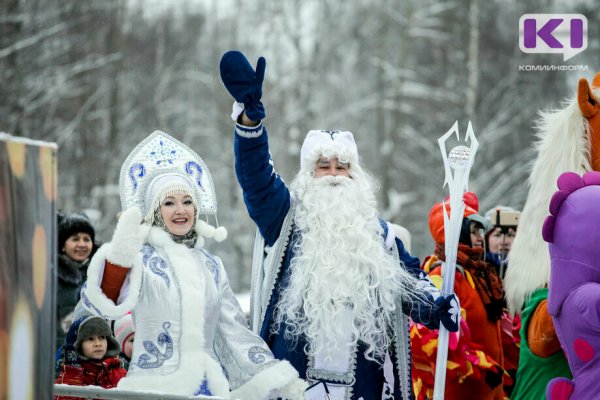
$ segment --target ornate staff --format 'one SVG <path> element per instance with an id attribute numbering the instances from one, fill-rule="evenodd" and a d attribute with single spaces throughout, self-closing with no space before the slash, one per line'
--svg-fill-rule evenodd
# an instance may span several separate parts
<path id="1" fill-rule="evenodd" d="M 445 176 L 444 187 L 448 184 L 451 215 L 449 216 L 444 203 L 443 205 L 446 261 L 442 266 L 442 274 L 443 280 L 441 292 L 444 297 L 453 292 L 456 264 L 457 250 L 465 205 L 463 199 L 463 194 L 467 189 L 470 170 L 473 164 L 475 155 L 479 144 L 473 132 L 471 122 L 469 121 L 464 142 L 471 141 L 470 147 L 459 145 L 451 149 L 447 156 L 445 143 L 454 133 L 460 142 L 457 120 L 452 128 L 442 136 L 438 140 L 445 168 Z M 441 324 L 439 330 L 433 400 L 444 400 L 449 333 L 450 332 Z"/>

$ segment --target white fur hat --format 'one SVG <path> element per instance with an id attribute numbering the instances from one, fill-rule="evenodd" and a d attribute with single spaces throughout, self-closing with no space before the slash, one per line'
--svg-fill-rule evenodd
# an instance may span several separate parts
<path id="1" fill-rule="evenodd" d="M 351 165 L 358 165 L 358 153 L 356 144 L 352 133 L 347 131 L 310 130 L 303 143 L 301 150 L 301 169 L 310 168 L 312 169 L 321 156 L 328 159 L 337 158 L 342 162 L 347 162 Z"/>

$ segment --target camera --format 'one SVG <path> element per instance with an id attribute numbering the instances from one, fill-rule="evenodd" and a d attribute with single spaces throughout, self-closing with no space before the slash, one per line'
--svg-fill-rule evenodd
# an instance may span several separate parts
<path id="1" fill-rule="evenodd" d="M 517 228 L 521 212 L 515 211 L 497 210 L 496 217 L 496 226 L 505 227 L 510 227 Z"/>

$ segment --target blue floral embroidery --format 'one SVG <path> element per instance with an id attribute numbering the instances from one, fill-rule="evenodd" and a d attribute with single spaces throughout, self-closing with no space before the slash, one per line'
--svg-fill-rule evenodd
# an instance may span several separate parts
<path id="1" fill-rule="evenodd" d="M 248 357 L 250 361 L 256 364 L 261 364 L 265 362 L 267 358 L 263 355 L 265 354 L 269 355 L 269 351 L 262 347 L 256 346 L 251 347 L 248 352 Z"/>
<path id="2" fill-rule="evenodd" d="M 338 130 L 332 130 L 334 131 L 326 130 L 322 130 L 322 132 L 324 132 L 330 135 L 331 136 L 331 140 L 335 140 L 335 138 L 340 131 Z"/>
<path id="3" fill-rule="evenodd" d="M 206 378 L 202 381 L 202 382 L 197 391 L 193 394 L 194 396 L 201 395 L 206 395 L 211 396 L 213 395 L 209 388 L 208 387 L 208 382 Z"/>
<path id="4" fill-rule="evenodd" d="M 137 189 L 138 183 L 136 177 L 140 178 L 144 177 L 145 173 L 145 168 L 143 164 L 139 163 L 135 163 L 130 167 L 129 172 L 129 176 L 132 182 L 134 191 Z M 139 170 L 138 174 L 135 172 Z"/>
<path id="5" fill-rule="evenodd" d="M 86 293 L 87 285 L 87 281 L 82 287 L 82 289 L 80 293 L 82 302 L 83 302 L 84 306 L 98 315 L 104 318 L 108 318 L 91 302 Z"/>
<path id="6" fill-rule="evenodd" d="M 167 265 L 164 259 L 160 257 L 156 256 L 149 259 L 149 269 L 154 273 L 164 279 L 167 287 L 171 286 L 170 285 L 170 279 L 165 270 L 167 269 Z"/>
<path id="7" fill-rule="evenodd" d="M 157 342 L 160 347 L 165 347 L 165 353 L 161 352 L 158 346 L 151 341 L 144 341 L 143 346 L 147 353 L 140 355 L 136 364 L 141 368 L 148 369 L 153 368 L 157 368 L 163 365 L 166 360 L 170 359 L 173 355 L 173 341 L 168 331 L 170 327 L 170 322 L 164 322 L 163 325 L 164 332 L 158 335 Z M 154 356 L 155 361 L 150 361 Z"/>
<path id="8" fill-rule="evenodd" d="M 173 159 L 177 158 L 177 150 L 175 149 L 175 145 L 170 142 L 166 142 L 162 140 L 159 140 L 159 146 L 149 153 L 151 157 L 156 159 L 156 165 L 159 165 L 164 162 L 168 162 L 169 164 L 173 164 Z"/>
<path id="9" fill-rule="evenodd" d="M 152 246 L 146 244 L 142 249 L 143 263 L 150 271 L 159 276 L 165 281 L 167 287 L 171 286 L 170 285 L 170 279 L 166 271 L 168 270 L 168 266 L 165 260 L 157 254 Z"/>
<path id="10" fill-rule="evenodd" d="M 204 190 L 203 186 L 201 181 L 203 172 L 202 167 L 197 163 L 193 161 L 190 161 L 186 163 L 185 168 L 186 172 L 190 175 L 193 175 L 194 173 L 193 169 L 195 169 L 197 173 L 196 176 L 196 182 L 200 188 L 200 189 Z"/>
<path id="11" fill-rule="evenodd" d="M 142 249 L 143 261 L 144 265 L 146 265 L 151 256 L 154 254 L 154 249 L 151 245 L 147 244 L 145 244 Z"/>
<path id="12" fill-rule="evenodd" d="M 214 278 L 216 284 L 219 285 L 219 274 L 218 263 L 215 258 L 211 254 L 206 251 L 202 249 L 200 249 L 202 252 L 208 259 L 210 263 L 209 267 Z"/>

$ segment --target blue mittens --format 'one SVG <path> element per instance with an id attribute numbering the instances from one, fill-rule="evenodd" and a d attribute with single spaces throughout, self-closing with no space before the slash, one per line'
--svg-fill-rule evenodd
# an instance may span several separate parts
<path id="1" fill-rule="evenodd" d="M 402 309 L 405 313 L 409 312 L 412 319 L 416 322 L 421 323 L 429 329 L 437 329 L 443 325 L 449 332 L 455 332 L 459 330 L 460 320 L 460 303 L 458 297 L 453 293 L 444 297 L 439 290 L 433 283 L 425 272 L 420 271 L 419 278 L 415 290 L 418 293 L 422 293 L 424 297 L 423 301 L 417 302 L 419 306 L 415 307 L 415 303 L 411 305 L 412 309 L 406 310 Z"/>
<path id="2" fill-rule="evenodd" d="M 237 102 L 244 104 L 246 116 L 253 121 L 259 121 L 265 118 L 265 110 L 263 105 L 260 100 L 262 95 L 262 85 L 264 77 L 266 62 L 263 57 L 259 57 L 256 67 L 256 72 L 252 67 L 246 57 L 240 51 L 228 51 L 222 57 L 220 63 L 220 73 L 222 81 L 229 92 Z"/>
<path id="3" fill-rule="evenodd" d="M 445 296 L 440 296 L 435 300 L 435 304 L 438 306 L 439 312 L 440 321 L 445 328 L 450 332 L 454 332 L 458 331 L 459 327 L 460 319 L 460 306 L 458 297 L 454 293 L 443 297 Z"/>

